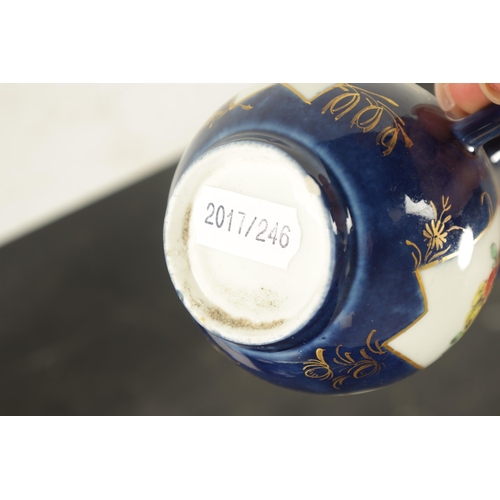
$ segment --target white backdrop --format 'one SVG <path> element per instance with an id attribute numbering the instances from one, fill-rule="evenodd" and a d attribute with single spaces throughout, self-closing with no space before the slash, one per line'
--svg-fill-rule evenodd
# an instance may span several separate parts
<path id="1" fill-rule="evenodd" d="M 249 84 L 1 84 L 0 89 L 0 246 L 138 180 L 176 161 L 195 133 L 215 110 Z"/>

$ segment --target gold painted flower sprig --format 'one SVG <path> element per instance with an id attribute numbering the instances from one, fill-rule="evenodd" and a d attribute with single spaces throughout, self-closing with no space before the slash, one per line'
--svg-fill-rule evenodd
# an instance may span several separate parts
<path id="1" fill-rule="evenodd" d="M 392 124 L 387 126 L 381 130 L 376 139 L 376 144 L 384 146 L 383 156 L 389 155 L 395 148 L 399 135 L 402 135 L 406 147 L 409 148 L 414 144 L 404 130 L 405 123 L 402 118 L 395 113 L 389 106 L 398 107 L 399 105 L 391 99 L 375 93 L 347 83 L 334 85 L 332 89 L 339 89 L 343 92 L 332 99 L 322 108 L 322 115 L 329 111 L 338 120 L 342 118 L 361 104 L 363 99 L 364 106 L 351 118 L 351 127 L 355 126 L 360 129 L 365 133 L 374 129 L 380 122 L 384 114 L 392 120 Z"/>
<path id="2" fill-rule="evenodd" d="M 371 344 L 372 337 L 377 330 L 372 330 L 366 340 L 366 348 L 361 348 L 359 352 L 360 357 L 357 361 L 352 357 L 351 352 L 347 352 L 341 353 L 342 344 L 338 345 L 335 350 L 336 356 L 332 362 L 337 365 L 334 370 L 330 364 L 325 360 L 324 355 L 325 349 L 319 347 L 316 351 L 316 359 L 310 359 L 303 363 L 304 365 L 303 369 L 305 377 L 324 381 L 328 380 L 331 381 L 333 388 L 339 390 L 343 382 L 351 378 L 359 379 L 376 375 L 386 366 L 383 362 L 375 359 L 373 355 L 386 357 L 388 353 L 380 344 L 378 340 Z"/>
<path id="3" fill-rule="evenodd" d="M 416 250 L 411 252 L 415 264 L 415 268 L 441 260 L 446 256 L 452 245 L 447 245 L 449 234 L 453 231 L 460 230 L 464 230 L 463 228 L 452 224 L 452 216 L 448 213 L 453 206 L 449 203 L 449 197 L 441 196 L 441 210 L 439 214 L 434 203 L 429 201 L 434 213 L 434 217 L 430 222 L 426 223 L 425 228 L 422 233 L 424 242 L 426 243 L 426 251 L 424 256 L 418 245 L 411 241 L 406 240 L 407 245 L 412 247 Z"/>
<path id="4" fill-rule="evenodd" d="M 302 101 L 302 105 L 311 105 L 313 101 L 324 95 L 341 91 L 340 95 L 336 95 L 320 110 L 323 115 L 328 111 L 334 115 L 336 122 L 352 111 L 356 111 L 351 120 L 351 127 L 355 126 L 366 133 L 374 129 L 381 121 L 385 117 L 389 119 L 391 124 L 382 129 L 376 137 L 376 144 L 383 146 L 383 156 L 389 155 L 394 149 L 401 134 L 407 148 L 413 147 L 413 143 L 404 130 L 405 122 L 391 107 L 395 108 L 400 107 L 395 101 L 389 98 L 354 85 L 347 83 L 341 83 L 332 85 L 311 98 L 307 98 L 291 84 L 280 84 L 295 94 Z M 213 115 L 208 121 L 208 128 L 212 128 L 214 122 L 220 119 L 229 112 L 238 107 L 246 111 L 252 110 L 253 106 L 233 99 L 224 107 Z M 257 94 L 269 87 L 264 87 L 256 92 Z"/>

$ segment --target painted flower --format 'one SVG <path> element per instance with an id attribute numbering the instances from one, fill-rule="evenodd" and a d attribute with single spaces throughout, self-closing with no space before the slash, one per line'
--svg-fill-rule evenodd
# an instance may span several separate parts
<path id="1" fill-rule="evenodd" d="M 464 331 L 468 330 L 471 325 L 478 315 L 484 304 L 486 300 L 487 295 L 486 294 L 486 282 L 482 282 L 475 295 L 472 303 L 472 307 L 467 317 Z"/>
<path id="2" fill-rule="evenodd" d="M 429 240 L 428 245 L 431 249 L 441 249 L 447 241 L 448 232 L 445 229 L 445 224 L 451 217 L 447 216 L 444 221 L 438 220 L 432 220 L 429 226 L 427 222 L 424 232 L 423 230 L 424 239 Z"/>
<path id="3" fill-rule="evenodd" d="M 499 255 L 498 250 L 494 242 L 490 250 L 492 259 L 494 260 L 493 269 L 486 283 L 485 295 L 485 299 L 488 297 L 495 282 L 496 277 L 499 269 Z"/>
<path id="4" fill-rule="evenodd" d="M 473 299 L 472 307 L 467 316 L 464 329 L 456 335 L 454 339 L 451 341 L 451 345 L 457 342 L 464 335 L 478 315 L 485 303 L 493 287 L 499 268 L 499 252 L 494 242 L 491 246 L 491 256 L 494 262 L 493 264 L 493 268 L 487 280 L 480 285 Z"/>
<path id="5" fill-rule="evenodd" d="M 488 297 L 495 282 L 495 279 L 499 269 L 499 268 L 498 264 L 493 270 L 490 275 L 486 283 L 485 294 L 485 301 L 487 297 Z"/>

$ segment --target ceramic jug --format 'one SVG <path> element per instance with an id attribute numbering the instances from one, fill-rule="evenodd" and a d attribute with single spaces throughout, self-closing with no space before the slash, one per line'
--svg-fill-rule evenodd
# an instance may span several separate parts
<path id="1" fill-rule="evenodd" d="M 498 268 L 500 241 L 499 195 L 494 173 L 482 145 L 500 132 L 500 107 L 494 106 L 457 123 L 446 119 L 432 95 L 414 84 L 342 84 L 279 84 L 259 86 L 239 94 L 208 119 L 182 157 L 172 183 L 164 226 L 165 255 L 169 272 L 181 301 L 213 344 L 236 363 L 261 378 L 284 387 L 316 393 L 339 394 L 369 391 L 393 383 L 432 364 L 466 332 L 488 297 Z"/>

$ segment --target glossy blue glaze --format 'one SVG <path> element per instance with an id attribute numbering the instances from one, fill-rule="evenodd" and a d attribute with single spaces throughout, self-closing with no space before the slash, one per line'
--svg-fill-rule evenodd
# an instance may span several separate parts
<path id="1" fill-rule="evenodd" d="M 335 268 L 332 287 L 323 305 L 307 326 L 289 338 L 266 346 L 251 347 L 229 342 L 203 329 L 210 340 L 231 359 L 261 378 L 284 387 L 316 393 L 335 394 L 372 390 L 397 381 L 419 370 L 383 344 L 416 321 L 424 312 L 424 300 L 415 271 L 415 260 L 408 242 L 415 242 L 423 256 L 427 249 L 422 234 L 428 221 L 405 211 L 407 200 L 425 200 L 439 208 L 448 199 L 453 224 L 471 228 L 475 239 L 489 225 L 491 213 L 484 203 L 484 192 L 488 194 L 494 207 L 498 204 L 496 188 L 487 159 L 481 150 L 473 154 L 452 134 L 451 124 L 437 106 L 435 99 L 426 92 L 406 85 L 364 84 L 333 88 L 308 103 L 285 86 L 279 84 L 267 88 L 242 101 L 247 109 L 229 104 L 205 124 L 184 154 L 174 178 L 172 188 L 193 162 L 210 149 L 225 143 L 241 140 L 263 141 L 286 151 L 316 180 L 338 228 Z M 356 114 L 370 103 L 366 96 L 384 104 L 389 111 L 370 109 L 353 124 Z M 457 251 L 460 233 L 449 232 L 447 256 Z M 346 96 L 357 92 L 361 95 L 358 105 L 340 117 L 352 97 Z M 334 370 L 335 376 L 329 373 L 321 358 Z M 346 220 L 352 217 L 353 225 L 349 232 Z M 380 120 L 368 120 L 380 112 Z"/>
<path id="2" fill-rule="evenodd" d="M 452 127 L 452 131 L 455 137 L 461 141 L 472 150 L 476 150 L 496 137 L 500 135 L 500 106 L 493 104 L 457 122 L 453 123 Z"/>

